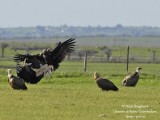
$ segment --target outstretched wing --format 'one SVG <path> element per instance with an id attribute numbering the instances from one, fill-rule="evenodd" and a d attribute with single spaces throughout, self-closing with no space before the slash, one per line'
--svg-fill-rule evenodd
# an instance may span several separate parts
<path id="1" fill-rule="evenodd" d="M 49 51 L 45 54 L 45 58 L 47 62 L 48 65 L 53 65 L 54 70 L 58 68 L 60 62 L 62 62 L 67 54 L 71 53 L 74 49 L 75 45 L 74 42 L 75 44 L 75 38 L 71 38 L 67 40 L 62 43 L 60 41 L 59 43 L 55 49 Z"/>
<path id="2" fill-rule="evenodd" d="M 45 61 L 43 57 L 39 54 L 34 55 L 30 55 L 28 54 L 24 55 L 17 53 L 16 53 L 14 57 L 14 61 L 17 62 L 24 62 L 25 61 L 27 63 L 31 63 L 32 66 L 31 67 L 38 69 L 43 65 L 45 64 Z"/>
<path id="3" fill-rule="evenodd" d="M 42 51 L 42 53 L 35 55 L 30 55 L 28 54 L 24 55 L 20 54 L 16 54 L 14 57 L 14 61 L 17 62 L 21 62 L 25 60 L 26 63 L 31 63 L 31 67 L 34 68 L 38 69 L 44 65 L 45 64 L 51 65 L 53 66 L 53 70 L 56 70 L 58 67 L 60 62 L 62 62 L 67 54 L 71 53 L 74 49 L 75 45 L 74 42 L 75 44 L 75 38 L 71 38 L 67 40 L 62 43 L 60 41 L 56 48 L 52 49 L 50 49 Z"/>
<path id="4" fill-rule="evenodd" d="M 56 59 L 57 57 L 57 62 L 59 62 L 59 63 L 64 59 L 66 55 L 70 53 L 74 50 L 75 44 L 74 45 L 75 41 L 74 42 L 75 38 L 71 38 L 62 43 L 59 43 L 57 47 L 53 50 L 52 55 L 56 54 L 55 55 Z"/>

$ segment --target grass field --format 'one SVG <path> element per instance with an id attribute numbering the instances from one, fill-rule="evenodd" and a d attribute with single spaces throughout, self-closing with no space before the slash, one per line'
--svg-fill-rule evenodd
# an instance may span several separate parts
<path id="1" fill-rule="evenodd" d="M 83 62 L 62 62 L 62 63 L 58 70 L 53 73 L 53 78 L 48 79 L 48 77 L 43 78 L 39 83 L 35 85 L 27 84 L 29 90 L 25 91 L 21 91 L 13 90 L 12 89 L 7 82 L 7 79 L 5 69 L 0 69 L 0 92 L 1 96 L 0 109 L 0 120 L 53 120 L 123 120 L 127 119 L 150 120 L 160 120 L 160 93 L 159 95 L 160 87 L 160 70 L 159 72 L 160 64 L 137 64 L 137 63 L 129 65 L 129 72 L 133 72 L 136 66 L 142 66 L 142 74 L 138 83 L 136 87 L 125 87 L 121 86 L 121 82 L 123 78 L 127 73 L 125 64 L 103 63 L 88 63 L 87 71 L 85 74 L 83 71 Z M 108 78 L 115 83 L 115 85 L 119 88 L 118 92 L 109 91 L 111 92 L 102 92 L 97 86 L 93 78 L 93 72 L 95 71 L 99 72 L 103 77 Z M 13 71 L 15 75 L 15 70 L 13 70 Z"/>

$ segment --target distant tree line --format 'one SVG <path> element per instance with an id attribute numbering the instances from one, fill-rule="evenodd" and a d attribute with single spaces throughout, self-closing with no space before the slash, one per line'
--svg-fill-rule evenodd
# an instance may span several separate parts
<path id="1" fill-rule="evenodd" d="M 130 26 L 126 27 L 120 24 L 117 25 L 113 27 L 91 26 L 82 27 L 80 26 L 70 26 L 64 25 L 56 27 L 54 26 L 43 26 L 29 27 L 25 27 L 7 28 L 0 28 L 0 40 L 17 38 L 44 38 L 53 37 L 57 37 L 76 36 L 74 37 L 83 36 L 99 36 L 103 37 L 108 36 L 125 36 L 134 37 L 153 36 L 160 36 L 160 27 L 149 27 L 145 26 L 137 27 Z"/>

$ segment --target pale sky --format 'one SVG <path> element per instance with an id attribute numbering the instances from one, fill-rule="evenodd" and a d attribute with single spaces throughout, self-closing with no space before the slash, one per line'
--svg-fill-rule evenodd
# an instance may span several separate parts
<path id="1" fill-rule="evenodd" d="M 114 26 L 118 24 L 121 24 L 125 26 L 151 26 L 160 27 L 160 0 L 0 0 L 0 27 L 25 27 L 41 25 L 42 26 L 58 26 L 66 24 L 70 26 L 89 26 L 87 25 L 96 26 L 100 25 L 103 26 Z"/>

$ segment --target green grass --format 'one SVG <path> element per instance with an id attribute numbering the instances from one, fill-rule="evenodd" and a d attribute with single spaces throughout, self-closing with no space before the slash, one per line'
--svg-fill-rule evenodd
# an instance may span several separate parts
<path id="1" fill-rule="evenodd" d="M 0 102 L 0 120 L 52 120 L 96 120 L 100 119 L 105 120 L 123 120 L 127 119 L 126 116 L 145 116 L 145 120 L 159 120 L 160 110 L 160 93 L 159 95 L 160 87 L 160 81 L 159 64 L 129 64 L 129 72 L 132 72 L 135 68 L 135 66 L 142 66 L 142 74 L 138 83 L 136 87 L 125 87 L 121 86 L 121 82 L 125 74 L 127 74 L 125 64 L 120 64 L 92 63 L 88 63 L 88 68 L 86 73 L 83 72 L 83 63 L 79 62 L 62 62 L 62 63 L 58 70 L 53 73 L 53 78 L 47 79 L 48 77 L 43 78 L 39 83 L 35 85 L 27 84 L 29 90 L 25 91 L 12 90 L 12 89 L 7 82 L 7 79 L 5 69 L 0 69 L 0 93 L 1 97 Z M 108 91 L 110 92 L 102 92 L 97 86 L 93 78 L 93 72 L 95 71 L 99 72 L 103 77 L 108 78 L 115 83 L 116 86 L 118 86 L 119 90 L 118 92 Z M 158 113 L 117 113 L 114 111 L 143 111 L 148 111 L 152 110 Z M 131 108 L 123 107 L 127 105 L 130 106 L 142 106 L 149 106 L 146 108 Z M 15 75 L 15 70 L 13 70 L 13 71 Z"/>

